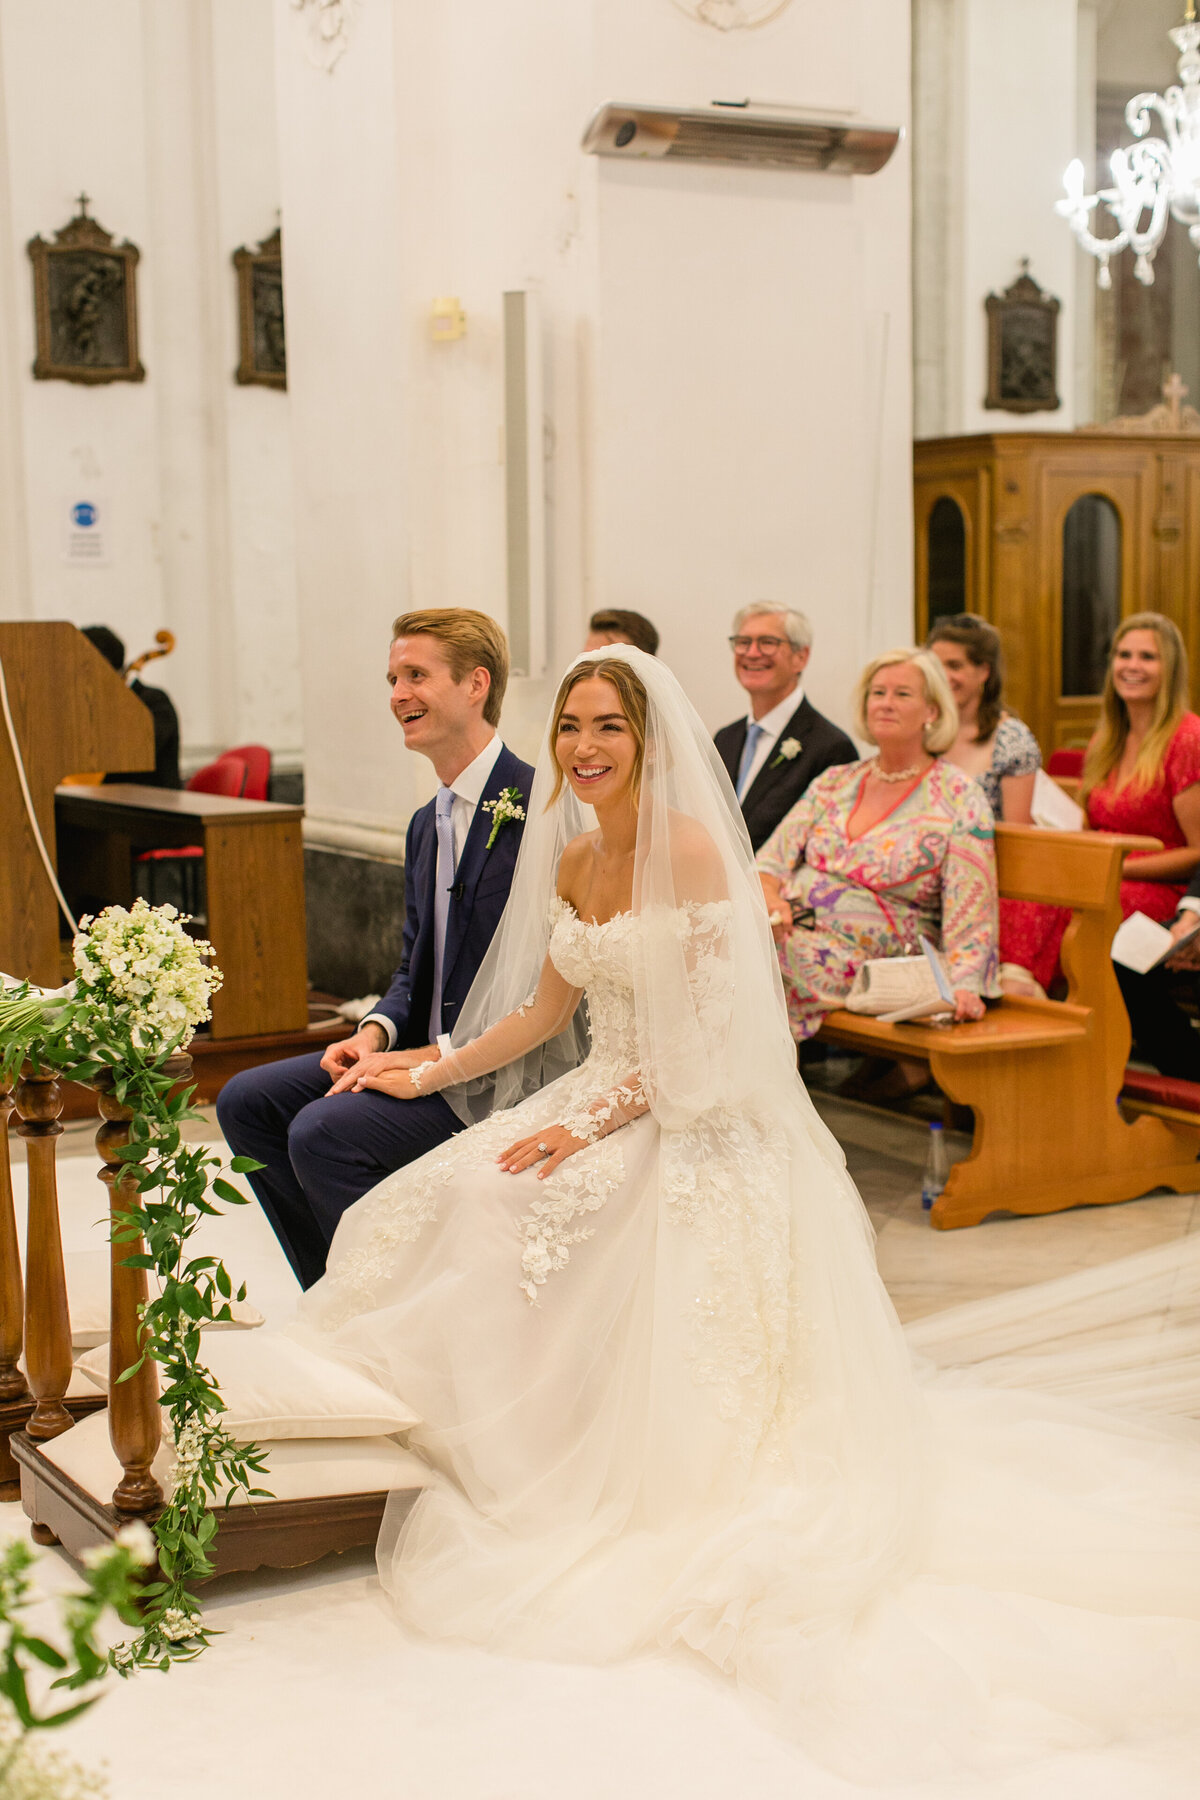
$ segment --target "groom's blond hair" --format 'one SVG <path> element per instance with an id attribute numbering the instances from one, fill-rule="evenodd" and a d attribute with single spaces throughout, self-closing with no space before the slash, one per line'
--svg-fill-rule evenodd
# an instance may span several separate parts
<path id="1" fill-rule="evenodd" d="M 485 721 L 494 727 L 500 724 L 501 709 L 509 674 L 509 649 L 504 630 L 488 615 L 470 608 L 430 608 L 401 614 L 392 624 L 392 640 L 419 635 L 432 637 L 442 645 L 455 682 L 460 683 L 477 668 L 483 668 L 489 676 L 489 691 L 482 710 Z"/>

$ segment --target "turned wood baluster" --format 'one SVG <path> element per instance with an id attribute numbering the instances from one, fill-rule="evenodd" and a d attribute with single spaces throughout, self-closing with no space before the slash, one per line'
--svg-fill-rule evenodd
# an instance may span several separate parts
<path id="1" fill-rule="evenodd" d="M 24 1296 L 12 1185 L 8 1129 L 12 1106 L 11 1083 L 0 1077 L 0 1403 L 27 1398 L 28 1392 L 24 1377 L 18 1365 L 23 1345 L 23 1320 Z"/>
<path id="2" fill-rule="evenodd" d="M 25 1268 L 25 1354 L 28 1384 L 37 1404 L 26 1428 L 31 1439 L 47 1441 L 69 1429 L 74 1422 L 62 1402 L 72 1374 L 71 1330 L 68 1310 L 55 1171 L 56 1143 L 63 1129 L 58 1119 L 64 1103 L 60 1083 L 54 1075 L 23 1073 L 16 1088 L 17 1133 L 26 1142 L 28 1185 L 27 1250 Z"/>
<path id="3" fill-rule="evenodd" d="M 119 1377 L 139 1359 L 139 1313 L 148 1296 L 147 1270 L 124 1267 L 125 1258 L 145 1251 L 142 1237 L 111 1243 L 109 1390 L 108 1412 L 110 1440 L 124 1472 L 111 1498 L 119 1512 L 136 1515 L 153 1513 L 163 1501 L 162 1489 L 150 1469 L 162 1438 L 157 1365 L 148 1358 L 136 1375 L 121 1383 Z M 112 1075 L 104 1070 L 93 1079 L 102 1120 L 94 1141 L 103 1166 L 98 1177 L 109 1190 L 110 1218 L 136 1204 L 136 1178 L 116 1154 L 129 1143 L 132 1109 L 118 1103 L 112 1093 Z"/>

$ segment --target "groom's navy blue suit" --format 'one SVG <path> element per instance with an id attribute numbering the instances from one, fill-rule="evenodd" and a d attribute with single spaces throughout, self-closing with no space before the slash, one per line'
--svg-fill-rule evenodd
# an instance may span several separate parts
<path id="1" fill-rule="evenodd" d="M 332 1081 L 314 1054 L 245 1070 L 226 1085 L 217 1102 L 218 1119 L 234 1152 L 252 1156 L 266 1166 L 248 1178 L 303 1287 L 310 1287 L 323 1273 L 329 1245 L 343 1212 L 382 1178 L 450 1138 L 461 1125 L 440 1093 L 405 1101 L 369 1090 L 326 1097 Z M 504 747 L 488 779 L 459 860 L 447 916 L 442 985 L 442 1030 L 451 1032 L 507 901 L 522 831 L 519 820 L 502 824 L 491 849 L 492 816 L 482 804 L 514 786 L 527 805 L 534 771 Z M 433 996 L 436 845 L 435 804 L 432 800 L 413 815 L 406 838 L 403 958 L 386 995 L 372 1011 L 394 1025 L 396 1050 L 427 1045 Z"/>

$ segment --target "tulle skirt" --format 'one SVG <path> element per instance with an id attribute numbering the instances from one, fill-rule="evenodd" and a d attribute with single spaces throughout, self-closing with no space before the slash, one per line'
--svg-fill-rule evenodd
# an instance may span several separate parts
<path id="1" fill-rule="evenodd" d="M 344 1217 L 326 1278 L 306 1299 L 301 1327 L 390 1386 L 423 1417 L 409 1440 L 437 1473 L 411 1510 L 396 1496 L 379 1540 L 379 1574 L 402 1620 L 428 1634 L 540 1657 L 605 1660 L 678 1645 L 725 1669 L 776 1728 L 849 1778 L 867 1782 L 985 1770 L 1126 1738 L 1163 1744 L 1190 1724 L 1200 1686 L 1200 1242 L 935 1317 L 902 1332 L 875 1270 L 871 1232 L 838 1150 L 806 1099 L 786 1113 L 708 1123 L 706 1135 L 664 1133 L 649 1114 L 575 1157 L 570 1194 L 496 1168 L 498 1149 L 559 1115 L 554 1087 L 466 1133 L 382 1185 Z"/>

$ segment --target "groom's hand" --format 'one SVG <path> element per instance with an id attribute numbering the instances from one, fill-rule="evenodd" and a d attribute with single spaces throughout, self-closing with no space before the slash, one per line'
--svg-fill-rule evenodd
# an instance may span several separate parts
<path id="1" fill-rule="evenodd" d="M 336 1079 L 343 1076 L 366 1056 L 380 1052 L 386 1044 L 386 1034 L 379 1024 L 372 1022 L 364 1025 L 354 1035 L 329 1045 L 321 1059 L 320 1067 Z"/>

